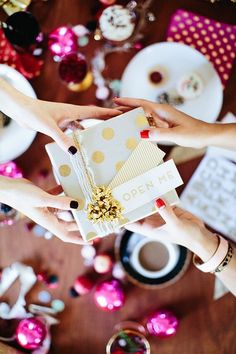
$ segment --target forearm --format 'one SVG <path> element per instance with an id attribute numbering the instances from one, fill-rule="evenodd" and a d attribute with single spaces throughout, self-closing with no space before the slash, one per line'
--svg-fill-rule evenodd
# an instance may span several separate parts
<path id="1" fill-rule="evenodd" d="M 24 114 L 25 110 L 26 107 L 31 105 L 33 99 L 23 94 L 17 90 L 5 81 L 4 80 L 0 78 L 0 111 L 17 121 Z"/>
<path id="2" fill-rule="evenodd" d="M 0 203 L 7 204 L 8 204 L 9 200 L 9 192 L 11 188 L 11 183 L 10 178 L 5 177 L 1 176 L 0 177 Z"/>
<path id="3" fill-rule="evenodd" d="M 225 124 L 221 123 L 217 123 L 213 124 L 209 124 L 209 134 L 205 144 L 208 146 L 214 146 L 235 150 L 236 152 L 236 123 L 229 123 Z"/>

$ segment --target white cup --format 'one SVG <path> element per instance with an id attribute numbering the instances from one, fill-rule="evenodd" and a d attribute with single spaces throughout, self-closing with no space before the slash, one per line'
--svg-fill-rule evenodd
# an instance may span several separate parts
<path id="1" fill-rule="evenodd" d="M 171 272 L 171 271 L 176 265 L 178 261 L 180 253 L 179 248 L 177 245 L 171 243 L 158 240 L 155 238 L 144 238 L 139 241 L 135 245 L 130 258 L 130 263 L 135 270 L 140 274 L 145 277 L 150 278 L 159 278 L 164 276 Z M 151 249 L 150 260 L 148 256 L 147 246 L 149 246 L 149 252 Z M 144 255 L 143 253 L 145 248 L 147 249 Z M 153 254 L 155 251 L 156 248 L 156 253 Z M 156 262 L 154 261 L 156 256 Z"/>

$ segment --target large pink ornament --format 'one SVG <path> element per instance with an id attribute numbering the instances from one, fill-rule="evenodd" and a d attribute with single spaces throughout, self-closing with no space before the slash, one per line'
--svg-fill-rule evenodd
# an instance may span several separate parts
<path id="1" fill-rule="evenodd" d="M 61 58 L 65 55 L 74 52 L 76 52 L 78 48 L 77 42 L 77 38 L 75 34 L 71 28 L 64 26 L 62 26 L 55 29 L 49 34 L 48 41 L 48 47 L 52 54 Z"/>
<path id="2" fill-rule="evenodd" d="M 62 80 L 68 84 L 74 84 L 82 82 L 85 77 L 87 73 L 87 63 L 85 58 L 82 54 L 78 53 L 70 53 L 63 57 L 61 63 L 60 61 L 59 70 L 59 74 Z"/>
<path id="3" fill-rule="evenodd" d="M 16 330 L 16 338 L 20 346 L 25 349 L 29 349 L 31 350 L 39 348 L 42 344 L 46 336 L 47 332 L 45 324 L 40 320 L 36 318 L 28 318 L 20 321 Z"/>
<path id="4" fill-rule="evenodd" d="M 179 324 L 179 322 L 175 315 L 170 311 L 166 310 L 159 310 L 148 317 L 146 326 L 149 333 L 157 337 L 168 337 L 173 335 L 176 334 L 177 329 Z"/>
<path id="5" fill-rule="evenodd" d="M 8 163 L 0 164 L 0 175 L 7 177 L 16 178 L 22 178 L 23 176 L 22 172 L 19 167 L 14 163 L 16 162 L 6 162 Z"/>
<path id="6" fill-rule="evenodd" d="M 115 311 L 120 309 L 124 304 L 125 300 L 125 296 L 123 290 L 119 281 L 115 280 L 110 280 L 112 281 L 105 281 L 97 285 L 94 296 L 94 299 L 97 306 L 103 310 L 110 311 Z"/>

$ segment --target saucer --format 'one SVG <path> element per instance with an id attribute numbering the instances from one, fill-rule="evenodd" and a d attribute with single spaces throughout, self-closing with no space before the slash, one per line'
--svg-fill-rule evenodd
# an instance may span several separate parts
<path id="1" fill-rule="evenodd" d="M 177 84 L 181 77 L 187 73 L 196 72 L 201 76 L 204 86 L 201 94 L 197 98 L 185 100 L 183 104 L 176 106 L 177 109 L 193 117 L 210 123 L 216 120 L 220 112 L 223 102 L 223 88 L 218 74 L 211 63 L 207 60 L 205 56 L 198 51 L 186 45 L 178 43 L 163 42 L 156 43 L 145 48 L 136 54 L 129 63 L 125 69 L 122 78 L 120 97 L 129 97 L 146 99 L 156 102 L 157 96 L 164 92 L 170 92 L 176 89 Z M 148 76 L 153 67 L 160 67 L 166 72 L 163 84 L 156 87 L 150 83 Z"/>
<path id="2" fill-rule="evenodd" d="M 35 131 L 21 127 L 12 119 L 9 124 L 5 127 L 0 130 L 0 163 L 4 163 L 13 160 L 25 152 L 29 147 L 32 143 L 36 135 Z M 11 67 L 4 64 L 0 64 L 0 77 L 9 83 L 18 90 L 24 94 L 33 98 L 36 98 L 36 95 L 30 83 L 26 80 L 24 76 L 17 71 Z"/>
<path id="3" fill-rule="evenodd" d="M 151 289 L 162 288 L 170 285 L 174 283 L 180 279 L 183 275 L 187 269 L 190 262 L 191 257 L 191 253 L 185 248 L 181 246 L 177 245 L 173 245 L 174 247 L 172 253 L 175 248 L 175 254 L 172 260 L 166 268 L 168 271 L 157 273 L 156 276 L 150 274 L 148 277 L 148 272 L 146 272 L 146 275 L 135 267 L 132 258 L 134 248 L 135 249 L 136 245 L 142 243 L 142 240 L 146 240 L 148 238 L 139 234 L 127 231 L 122 235 L 118 235 L 116 239 L 115 246 L 115 252 L 117 260 L 120 262 L 127 276 L 131 282 L 138 286 Z"/>

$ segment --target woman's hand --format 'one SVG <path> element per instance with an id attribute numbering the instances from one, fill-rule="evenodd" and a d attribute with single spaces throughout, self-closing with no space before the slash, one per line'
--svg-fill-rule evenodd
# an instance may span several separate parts
<path id="1" fill-rule="evenodd" d="M 154 237 L 161 240 L 170 242 L 181 245 L 189 249 L 200 257 L 203 261 L 207 261 L 214 253 L 217 248 L 218 240 L 216 236 L 206 229 L 202 221 L 190 213 L 177 207 L 173 208 L 165 203 L 165 201 L 161 199 L 157 199 L 156 203 L 157 213 L 138 222 L 126 225 L 128 230 L 142 234 L 148 237 Z M 166 238 L 163 240 L 163 236 Z"/>
<path id="2" fill-rule="evenodd" d="M 212 139 L 218 132 L 218 124 L 210 124 L 191 117 L 166 104 L 158 104 L 147 100 L 126 98 L 115 98 L 114 101 L 117 105 L 129 107 L 129 108 L 142 107 L 147 115 L 150 115 L 154 118 L 157 128 L 153 128 L 140 132 L 141 138 L 157 142 L 168 141 L 186 147 L 201 148 L 210 144 Z M 125 107 L 121 107 L 119 109 L 125 109 Z"/>
<path id="3" fill-rule="evenodd" d="M 120 114 L 122 112 L 117 109 L 111 109 L 92 106 L 80 106 L 69 104 L 49 102 L 31 98 L 22 94 L 7 83 L 4 80 L 0 79 L 0 110 L 13 119 L 20 125 L 42 133 L 51 137 L 65 151 L 71 152 L 71 146 L 75 148 L 73 145 L 73 139 L 65 135 L 62 130 L 66 128 L 71 122 L 79 121 L 88 118 L 106 119 Z"/>
<path id="4" fill-rule="evenodd" d="M 0 201 L 19 211 L 23 214 L 31 219 L 36 223 L 42 226 L 63 241 L 66 242 L 78 244 L 87 244 L 81 238 L 77 225 L 74 221 L 68 222 L 62 220 L 59 216 L 59 211 L 66 210 L 77 209 L 79 206 L 77 201 L 65 196 L 56 196 L 48 193 L 36 186 L 26 179 L 13 179 L 4 177 L 0 177 Z"/>
<path id="5" fill-rule="evenodd" d="M 189 249 L 201 258 L 203 262 L 207 262 L 214 254 L 218 247 L 218 237 L 214 234 L 207 230 L 202 222 L 192 214 L 177 207 L 173 208 L 166 204 L 164 200 L 160 199 L 156 199 L 156 206 L 159 213 L 153 215 L 135 223 L 126 225 L 126 229 L 151 237 L 154 237 L 163 241 L 167 241 L 184 246 Z M 236 297 L 236 258 L 235 247 L 231 244 L 233 248 L 233 255 L 231 261 L 222 272 L 215 274 Z"/>

